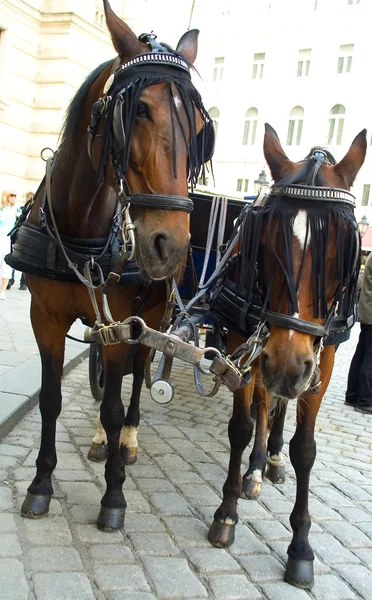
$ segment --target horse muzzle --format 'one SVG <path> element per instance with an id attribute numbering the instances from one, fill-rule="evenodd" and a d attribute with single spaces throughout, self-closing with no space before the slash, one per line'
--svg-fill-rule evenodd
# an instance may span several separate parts
<path id="1" fill-rule="evenodd" d="M 279 396 L 289 400 L 298 398 L 302 393 L 310 388 L 312 384 L 317 363 L 315 354 L 295 355 L 288 357 L 277 358 L 271 355 L 265 348 L 262 352 L 260 359 L 261 369 L 265 386 L 268 391 L 274 396 Z"/>
<path id="2" fill-rule="evenodd" d="M 174 274 L 178 268 L 181 261 L 184 261 L 187 254 L 188 247 L 189 235 L 185 236 L 185 242 L 180 244 L 180 240 L 172 234 L 163 229 L 159 229 L 152 232 L 149 236 L 141 235 L 141 230 L 136 229 L 136 246 L 135 259 L 142 274 L 146 279 L 161 280 Z"/>

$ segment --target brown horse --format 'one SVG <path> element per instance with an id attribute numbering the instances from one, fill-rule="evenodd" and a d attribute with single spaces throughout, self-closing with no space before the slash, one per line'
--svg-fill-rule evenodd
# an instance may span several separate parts
<path id="1" fill-rule="evenodd" d="M 315 420 L 333 370 L 335 345 L 323 345 L 323 339 L 338 323 L 349 324 L 356 301 L 356 286 L 360 261 L 360 238 L 353 211 L 355 200 L 348 190 L 363 163 L 366 152 L 366 130 L 359 133 L 344 158 L 337 165 L 329 152 L 314 147 L 305 160 L 297 163 L 291 162 L 285 154 L 275 131 L 266 124 L 264 143 L 264 153 L 275 183 L 263 205 L 245 211 L 240 227 L 241 233 L 238 252 L 232 261 L 228 275 L 230 289 L 241 300 L 240 309 L 230 312 L 239 316 L 235 324 L 230 321 L 224 325 L 234 331 L 228 343 L 230 351 L 243 341 L 235 332 L 242 335 L 249 330 L 248 324 L 254 316 L 253 305 L 260 306 L 258 321 L 267 325 L 269 336 L 259 358 L 253 362 L 250 384 L 234 393 L 233 411 L 228 430 L 231 449 L 228 475 L 223 488 L 223 500 L 216 512 L 208 536 L 211 543 L 219 547 L 226 547 L 233 543 L 237 514 L 237 502 L 241 493 L 249 497 L 255 496 L 259 491 L 266 462 L 266 427 L 271 395 L 290 401 L 297 399 L 297 425 L 289 450 L 297 481 L 297 496 L 290 520 L 294 535 L 288 549 L 288 558 L 285 579 L 295 586 L 307 588 L 313 584 L 313 552 L 308 540 L 310 525 L 308 498 L 310 472 L 316 456 L 314 436 Z M 284 475 L 281 453 L 282 420 L 285 414 L 285 406 L 279 410 L 269 445 L 269 476 L 274 481 L 280 480 Z M 242 478 L 240 473 L 242 454 L 252 436 L 253 424 L 250 412 L 253 392 L 257 407 L 257 433 L 248 470 Z M 227 309 L 222 309 L 221 315 L 226 317 Z"/>
<path id="2" fill-rule="evenodd" d="M 102 251 L 106 277 L 112 269 L 113 249 L 117 240 L 117 198 L 122 202 L 124 219 L 123 235 L 134 233 L 135 258 L 143 283 L 129 281 L 111 288 L 107 294 L 109 308 L 115 320 L 120 321 L 139 312 L 151 327 L 159 328 L 167 301 L 164 279 L 173 275 L 185 259 L 189 242 L 189 215 L 193 205 L 188 196 L 188 181 L 195 185 L 202 164 L 208 158 L 204 152 L 206 132 L 210 124 L 199 95 L 191 82 L 190 69 L 196 57 L 198 32 L 194 29 L 185 33 L 174 52 L 169 46 L 159 44 L 154 35 L 137 36 L 113 12 L 108 1 L 104 0 L 106 20 L 118 58 L 98 66 L 77 92 L 69 107 L 59 148 L 45 182 L 38 190 L 28 218 L 17 234 L 12 259 L 28 273 L 27 283 L 31 293 L 31 318 L 42 361 L 42 384 L 40 394 L 40 409 L 42 420 L 41 446 L 36 463 L 37 470 L 22 507 L 22 516 L 39 517 L 47 513 L 53 492 L 51 477 L 57 462 L 55 443 L 56 420 L 61 410 L 61 380 L 66 335 L 72 323 L 80 317 L 93 327 L 97 317 L 87 287 L 78 282 L 76 266 L 86 254 L 94 275 L 100 270 L 96 266 L 97 247 L 112 250 L 107 261 Z M 107 435 L 109 452 L 105 470 L 106 491 L 102 499 L 98 527 L 107 531 L 123 527 L 126 503 L 122 489 L 125 478 L 125 469 L 119 443 L 121 428 L 126 424 L 128 447 L 139 420 L 139 398 L 147 349 L 140 348 L 134 360 L 133 370 L 135 382 L 128 412 L 125 419 L 121 396 L 122 377 L 129 346 L 123 343 L 103 347 L 106 382 L 100 416 Z M 38 238 L 26 257 L 23 250 L 30 236 Z M 95 297 L 101 314 L 103 296 L 99 289 Z M 37 245 L 47 250 L 40 259 Z M 70 258 L 62 265 L 66 253 Z"/>

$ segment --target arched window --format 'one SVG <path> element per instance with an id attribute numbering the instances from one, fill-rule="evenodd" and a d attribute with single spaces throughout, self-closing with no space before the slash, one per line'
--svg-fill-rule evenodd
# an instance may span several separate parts
<path id="1" fill-rule="evenodd" d="M 290 115 L 288 127 L 287 141 L 287 145 L 301 145 L 301 138 L 302 134 L 303 124 L 304 111 L 302 107 L 296 106 L 291 110 Z"/>
<path id="2" fill-rule="evenodd" d="M 219 118 L 219 109 L 216 107 L 211 107 L 208 112 L 210 117 L 213 121 L 215 130 L 215 134 L 217 137 Z"/>
<path id="3" fill-rule="evenodd" d="M 242 145 L 253 145 L 255 144 L 257 125 L 258 110 L 253 107 L 246 111 Z"/>
<path id="4" fill-rule="evenodd" d="M 329 125 L 328 140 L 328 144 L 333 145 L 341 145 L 342 141 L 342 137 L 344 125 L 345 106 L 338 104 L 333 107 L 330 112 Z"/>

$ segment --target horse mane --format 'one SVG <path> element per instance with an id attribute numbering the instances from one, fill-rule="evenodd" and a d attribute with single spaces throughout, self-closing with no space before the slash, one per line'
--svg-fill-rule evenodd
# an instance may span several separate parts
<path id="1" fill-rule="evenodd" d="M 86 98 L 91 87 L 100 75 L 112 61 L 112 58 L 96 67 L 86 78 L 73 97 L 70 102 L 67 109 L 59 138 L 59 148 L 64 148 L 69 156 L 70 151 L 73 147 L 73 137 L 76 133 L 76 129 L 79 125 L 79 121 L 81 117 L 80 112 L 81 106 Z"/>

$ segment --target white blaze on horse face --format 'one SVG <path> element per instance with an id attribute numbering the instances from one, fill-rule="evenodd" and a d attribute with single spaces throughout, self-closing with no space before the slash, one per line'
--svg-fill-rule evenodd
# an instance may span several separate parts
<path id="1" fill-rule="evenodd" d="M 306 240 L 307 224 L 307 214 L 305 210 L 299 210 L 299 211 L 294 221 L 293 228 L 293 233 L 298 240 L 301 248 L 301 250 L 306 250 L 310 242 L 311 237 L 311 233 L 309 229 L 307 240 Z M 289 331 L 289 340 L 293 335 L 294 331 L 291 328 Z M 292 318 L 299 318 L 299 313 L 295 313 Z M 305 239 L 306 241 L 306 248 L 305 247 Z"/>
<path id="2" fill-rule="evenodd" d="M 177 94 L 174 94 L 173 98 L 174 98 L 175 105 L 177 109 L 177 110 L 181 107 L 182 103 L 180 99 Z"/>
<path id="3" fill-rule="evenodd" d="M 294 221 L 293 228 L 293 233 L 297 238 L 300 244 L 302 251 L 305 246 L 306 235 L 307 223 L 307 214 L 305 210 L 299 210 L 299 211 Z M 310 244 L 311 234 L 309 230 L 307 239 L 306 248 Z"/>
<path id="4" fill-rule="evenodd" d="M 294 313 L 292 316 L 292 318 L 294 318 L 298 319 L 299 317 L 299 313 Z M 291 338 L 294 332 L 294 330 L 290 329 L 289 332 L 289 339 Z"/>

